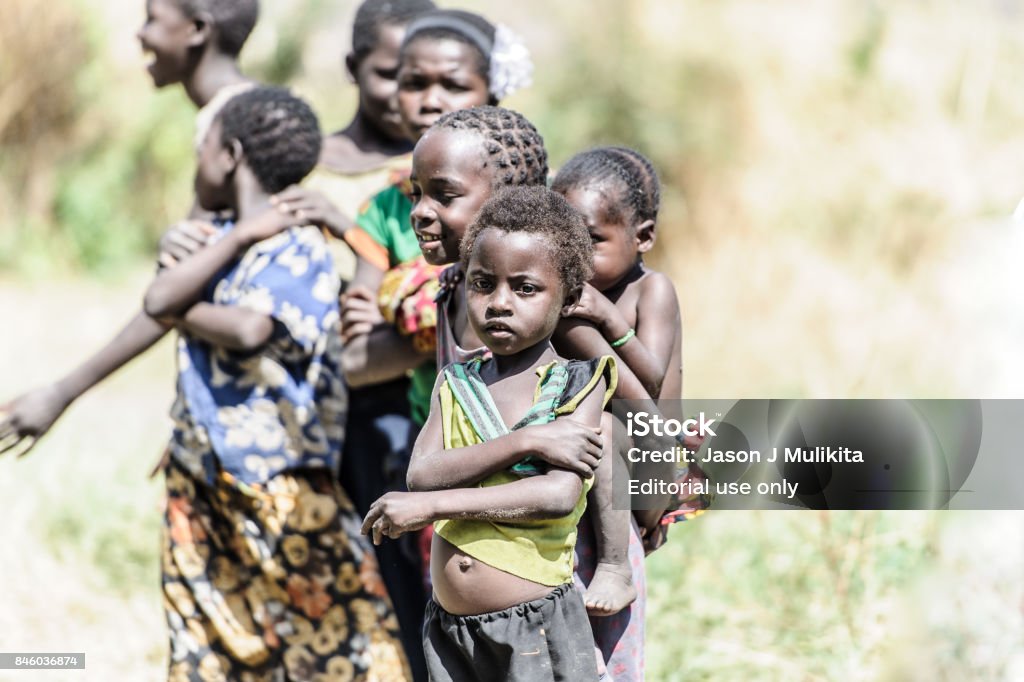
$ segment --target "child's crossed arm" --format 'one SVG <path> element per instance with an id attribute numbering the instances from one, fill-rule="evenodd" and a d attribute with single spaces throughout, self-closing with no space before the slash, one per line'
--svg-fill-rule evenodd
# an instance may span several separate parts
<path id="1" fill-rule="evenodd" d="M 545 474 L 521 479 L 505 484 L 483 487 L 455 487 L 427 492 L 389 493 L 374 502 L 364 520 L 362 532 L 373 536 L 374 543 L 379 544 L 384 536 L 395 538 L 441 519 L 469 519 L 499 522 L 510 522 L 562 517 L 572 513 L 582 489 L 581 474 L 553 467 Z M 437 454 L 430 460 L 435 469 L 457 470 L 457 465 L 441 458 L 482 452 L 513 463 L 520 458 L 513 433 L 480 445 L 443 450 L 439 410 L 433 409 L 415 447 L 413 457 L 430 451 Z M 579 425 L 595 433 L 600 424 L 605 384 L 602 378 L 574 413 Z M 545 426 L 550 426 L 560 421 L 570 421 L 563 417 Z M 589 449 L 590 439 L 585 437 L 580 440 L 589 444 L 583 449 Z M 434 429 L 428 430 L 431 420 L 437 421 Z M 568 450 L 571 446 L 563 440 L 561 447 Z M 488 450 L 482 450 L 482 445 L 492 445 Z M 530 426 L 522 430 L 543 428 Z"/>
<path id="2" fill-rule="evenodd" d="M 444 380 L 444 373 L 440 372 L 434 386 L 431 402 L 434 406 L 414 446 L 407 476 L 407 484 L 410 491 L 431 491 L 471 486 L 495 472 L 506 469 L 529 455 L 538 456 L 553 467 L 570 471 L 589 479 L 599 464 L 602 451 L 600 420 L 594 422 L 598 426 L 590 426 L 579 421 L 580 416 L 558 418 L 544 425 L 529 426 L 515 430 L 503 437 L 463 448 L 444 450 L 441 423 L 439 389 Z"/>
<path id="3" fill-rule="evenodd" d="M 173 268 L 161 271 L 147 290 L 144 301 L 145 313 L 156 319 L 169 320 L 193 335 L 225 348 L 247 351 L 257 349 L 270 339 L 274 326 L 270 316 L 240 307 L 200 302 L 205 287 L 221 269 L 239 257 L 252 245 L 278 233 L 295 223 L 295 216 L 276 210 L 268 209 L 252 219 L 241 222 L 215 243 L 199 251 Z"/>

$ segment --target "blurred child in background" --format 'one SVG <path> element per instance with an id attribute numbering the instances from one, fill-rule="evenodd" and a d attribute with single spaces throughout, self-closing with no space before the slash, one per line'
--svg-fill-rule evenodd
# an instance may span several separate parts
<path id="1" fill-rule="evenodd" d="M 198 109 L 195 140 L 198 146 L 218 109 L 232 96 L 253 86 L 254 82 L 243 75 L 238 67 L 238 55 L 257 21 L 258 0 L 147 0 L 146 19 L 137 36 L 144 52 L 152 57 L 146 68 L 157 89 L 179 84 Z M 0 453 L 24 443 L 21 454 L 27 453 L 50 428 L 71 403 L 105 378 L 156 343 L 169 329 L 140 310 L 106 346 L 59 380 L 15 398 L 0 410 Z M 199 222 L 181 224 L 179 228 L 171 230 L 162 242 L 160 260 L 165 265 L 173 263 L 201 246 L 212 233 L 212 228 Z M 194 200 L 192 216 L 210 218 Z"/>
<path id="2" fill-rule="evenodd" d="M 172 324 L 179 330 L 177 398 L 171 412 L 175 425 L 165 469 L 168 491 L 162 564 L 165 605 L 171 636 L 170 678 L 213 677 L 220 679 L 309 679 L 317 675 L 394 680 L 409 679 L 408 667 L 398 637 L 398 625 L 379 574 L 371 547 L 356 534 L 359 520 L 336 478 L 347 398 L 339 367 L 338 281 L 320 229 L 300 226 L 270 203 L 270 196 L 305 178 L 318 160 L 321 143 L 318 121 L 306 104 L 277 88 L 254 88 L 231 99 L 215 117 L 199 150 L 195 190 L 202 208 L 225 215 L 212 244 L 158 275 L 144 297 L 147 314 Z"/>
<path id="3" fill-rule="evenodd" d="M 330 241 L 343 282 L 351 280 L 359 257 L 376 255 L 376 244 L 351 220 L 376 193 L 408 177 L 412 144 L 402 127 L 396 100 L 399 51 L 409 22 L 435 6 L 431 0 L 364 0 L 357 9 L 352 30 L 351 50 L 344 59 L 347 74 L 360 93 L 355 114 L 345 128 L 325 137 L 319 165 L 303 185 L 290 188 L 275 197 L 279 207 L 323 227 L 344 242 Z M 410 381 L 403 376 L 384 383 L 352 390 L 339 480 L 361 516 L 367 512 L 370 504 L 387 490 L 393 479 L 395 463 L 406 455 L 413 429 L 406 396 Z M 394 542 L 377 549 L 381 572 L 397 613 L 406 652 L 415 681 L 427 680 L 420 633 L 425 595 L 418 561 L 405 557 Z M 350 248 L 336 248 L 342 242 Z"/>

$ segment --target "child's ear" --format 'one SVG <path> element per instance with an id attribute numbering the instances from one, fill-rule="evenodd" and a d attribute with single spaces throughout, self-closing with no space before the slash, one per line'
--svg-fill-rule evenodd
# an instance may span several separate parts
<path id="1" fill-rule="evenodd" d="M 357 83 L 357 77 L 356 75 L 358 64 L 355 53 L 350 51 L 344 58 L 344 63 L 346 72 L 349 82 L 354 84 Z"/>
<path id="2" fill-rule="evenodd" d="M 563 301 L 561 312 L 561 317 L 568 317 L 572 315 L 573 310 L 580 301 L 582 293 L 582 287 L 574 290 L 566 295 Z"/>
<path id="3" fill-rule="evenodd" d="M 226 170 L 230 173 L 236 170 L 244 162 L 244 150 L 239 140 L 234 137 L 225 147 L 225 153 L 228 161 Z"/>
<path id="4" fill-rule="evenodd" d="M 639 253 L 647 253 L 653 246 L 656 239 L 656 234 L 655 221 L 651 220 L 647 220 L 636 226 L 635 231 L 636 235 L 637 249 Z"/>
<path id="5" fill-rule="evenodd" d="M 201 47 L 211 42 L 211 40 L 214 24 L 213 17 L 209 12 L 199 11 L 192 18 L 192 32 L 189 38 L 189 47 Z"/>

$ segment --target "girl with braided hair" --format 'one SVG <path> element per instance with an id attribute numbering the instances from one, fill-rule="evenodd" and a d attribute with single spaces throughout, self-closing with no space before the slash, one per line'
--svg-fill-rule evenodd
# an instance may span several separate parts
<path id="1" fill-rule="evenodd" d="M 400 52 L 397 102 L 406 134 L 415 142 L 445 113 L 487 104 L 493 105 L 520 87 L 528 84 L 533 70 L 527 50 L 509 30 L 474 13 L 457 10 L 438 10 L 422 14 L 409 24 Z M 347 380 L 354 386 L 377 384 L 412 372 L 409 399 L 413 420 L 420 425 L 425 421 L 435 370 L 432 360 L 434 347 L 428 333 L 420 334 L 413 328 L 406 328 L 402 339 L 391 333 L 381 312 L 377 295 L 386 270 L 421 258 L 420 246 L 408 220 L 412 206 L 412 186 L 406 178 L 377 194 L 361 211 L 356 224 L 376 242 L 375 248 L 364 248 L 353 284 L 347 292 L 342 313 L 343 332 L 346 342 L 344 365 Z M 435 273 L 420 267 L 411 280 L 436 281 Z"/>

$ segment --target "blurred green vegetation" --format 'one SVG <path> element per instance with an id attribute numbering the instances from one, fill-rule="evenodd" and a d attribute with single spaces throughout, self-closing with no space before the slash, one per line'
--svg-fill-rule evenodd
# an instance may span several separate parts
<path id="1" fill-rule="evenodd" d="M 726 234 L 793 233 L 847 259 L 858 258 L 906 274 L 950 240 L 964 222 L 1009 212 L 1016 203 L 1020 174 L 1008 167 L 1010 151 L 1024 144 L 1017 130 L 1024 103 L 1013 72 L 1024 59 L 1024 39 L 1015 30 L 1021 3 L 1007 2 L 956 9 L 944 2 L 824 0 L 810 9 L 798 2 L 626 0 L 556 3 L 529 0 L 513 7 L 480 0 L 464 3 L 523 32 L 537 59 L 536 86 L 509 101 L 539 123 L 556 165 L 584 147 L 609 143 L 633 145 L 652 157 L 664 180 L 665 257 Z M 0 269 L 79 268 L 94 272 L 150 253 L 160 231 L 187 211 L 192 164 L 192 109 L 177 87 L 152 94 L 132 35 L 142 17 L 141 1 L 73 0 L 48 6 L 25 0 L 9 0 L 0 6 L 0 200 Z M 316 104 L 327 129 L 343 124 L 355 100 L 340 65 L 354 3 L 301 0 L 283 6 L 269 5 L 243 56 L 244 69 L 262 81 L 293 84 Z"/>
<path id="2" fill-rule="evenodd" d="M 194 109 L 177 87 L 159 93 L 133 92 L 118 78 L 125 69 L 109 51 L 111 20 L 87 0 L 47 5 L 24 0 L 11 0 L 0 5 L 0 40 L 5 54 L 0 63 L 0 196 L 5 200 L 0 212 L 0 268 L 45 272 L 71 267 L 99 274 L 152 253 L 157 239 L 168 224 L 187 215 L 194 157 L 191 145 Z M 326 4 L 320 0 L 307 0 L 277 26 L 275 44 L 246 69 L 255 77 L 269 83 L 287 83 L 301 70 L 304 41 Z M 137 25 L 116 24 L 131 36 Z M 130 66 L 142 74 L 141 53 L 138 63 Z"/>
<path id="3" fill-rule="evenodd" d="M 648 670 L 653 680 L 745 680 L 756 670 L 759 680 L 880 680 L 885 650 L 892 635 L 891 612 L 898 598 L 934 557 L 938 544 L 940 520 L 933 515 L 872 512 L 723 512 L 704 516 L 673 529 L 670 543 L 647 561 L 651 611 L 649 640 L 659 644 L 650 648 Z"/>

